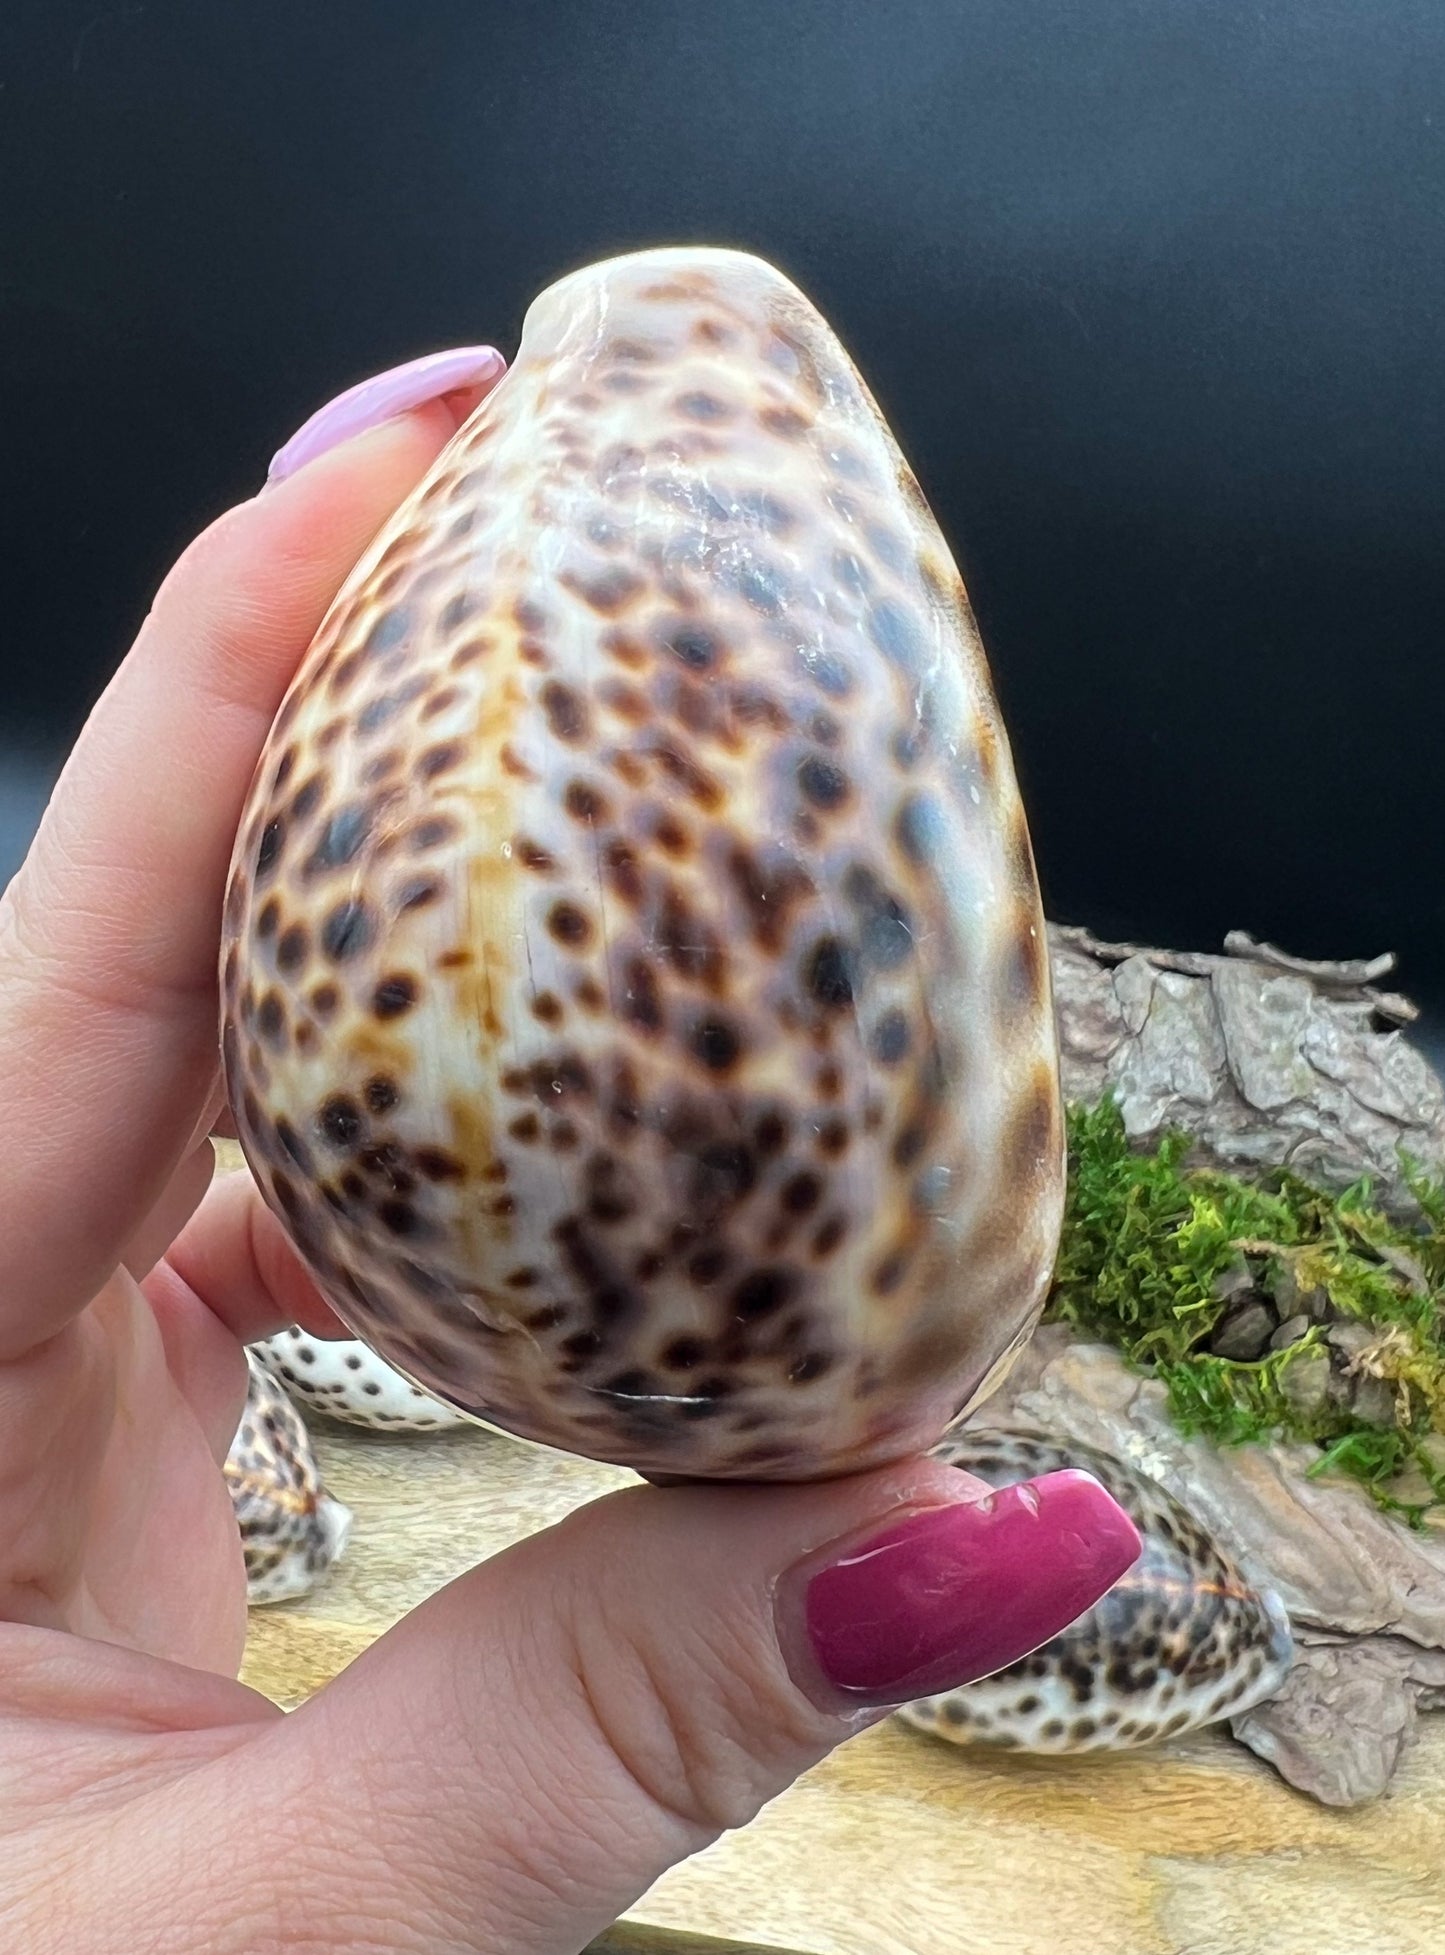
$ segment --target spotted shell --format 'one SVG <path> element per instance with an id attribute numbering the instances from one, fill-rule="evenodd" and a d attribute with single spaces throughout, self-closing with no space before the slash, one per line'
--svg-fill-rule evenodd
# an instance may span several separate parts
<path id="1" fill-rule="evenodd" d="M 344 1551 L 353 1518 L 349 1510 L 324 1490 L 304 1422 L 277 1382 L 248 1351 L 248 1397 L 224 1470 L 243 1544 L 249 1602 L 252 1606 L 277 1602 L 309 1592 Z"/>
<path id="2" fill-rule="evenodd" d="M 266 1196 L 348 1326 L 404 1375 L 469 1415 L 541 1443 L 659 1474 L 799 1480 L 860 1468 L 928 1446 L 996 1381 L 1041 1311 L 1061 1223 L 1063 1139 L 1047 957 L 1029 835 L 974 619 L 949 551 L 877 407 L 823 318 L 776 269 L 741 253 L 679 248 L 618 258 L 569 275 L 530 307 L 515 364 L 365 555 L 322 626 L 275 722 L 240 829 L 226 901 L 222 957 L 224 1062 L 240 1142 Z"/>
<path id="3" fill-rule="evenodd" d="M 1274 1592 L 1253 1587 L 1214 1538 L 1164 1489 L 1111 1456 L 1088 1447 L 980 1429 L 949 1436 L 934 1454 L 997 1487 L 1069 1467 L 1083 1469 L 1098 1479 L 1134 1522 L 1144 1543 L 1140 1558 L 1098 1604 L 1036 1653 L 977 1683 L 903 1707 L 900 1719 L 957 1743 L 982 1743 L 1048 1754 L 1137 1748 L 1240 1713 L 1276 1693 L 1293 1663 L 1293 1639 L 1284 1606 Z"/>
<path id="4" fill-rule="evenodd" d="M 358 1339 L 321 1340 L 295 1326 L 251 1347 L 251 1355 L 294 1401 L 326 1416 L 369 1429 L 412 1432 L 435 1431 L 471 1424 L 462 1414 L 411 1384 Z"/>

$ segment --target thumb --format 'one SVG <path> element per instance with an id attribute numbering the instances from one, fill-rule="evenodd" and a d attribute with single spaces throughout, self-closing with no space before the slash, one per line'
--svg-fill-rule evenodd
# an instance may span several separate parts
<path id="1" fill-rule="evenodd" d="M 405 1619 L 320 1695 L 245 1747 L 255 1779 L 242 1808 L 269 1815 L 265 1833 L 308 1840 L 304 1882 L 284 1905 L 318 1945 L 555 1955 L 578 1950 L 674 1865 L 740 1824 L 846 1738 L 896 1704 L 985 1676 L 1039 1647 L 1089 1608 L 1138 1557 L 1139 1536 L 1101 1487 L 1084 1473 L 1062 1472 L 997 1492 L 931 1459 L 809 1487 L 635 1487 L 601 1499 L 459 1579 Z"/>

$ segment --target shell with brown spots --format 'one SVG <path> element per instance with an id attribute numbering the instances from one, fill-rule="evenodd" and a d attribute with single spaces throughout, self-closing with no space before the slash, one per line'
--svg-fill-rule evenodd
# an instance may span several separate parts
<path id="1" fill-rule="evenodd" d="M 248 1391 L 245 1406 L 223 1468 L 243 1549 L 249 1605 L 279 1602 L 309 1592 L 343 1552 L 350 1531 L 352 1512 L 329 1494 L 322 1483 L 306 1427 L 284 1389 L 254 1352 L 248 1352 Z"/>
<path id="2" fill-rule="evenodd" d="M 225 1063 L 240 1139 L 261 1187 L 346 1322 L 404 1375 L 475 1417 L 544 1443 L 662 1475 L 803 1479 L 857 1469 L 928 1446 L 995 1381 L 1040 1312 L 1061 1225 L 1063 1140 L 1047 961 L 1028 834 L 977 631 L 947 548 L 878 410 L 829 327 L 778 271 L 740 253 L 686 248 L 619 258 L 564 278 L 530 308 L 516 363 L 371 548 L 332 607 L 277 718 L 237 841 L 222 949 Z"/>
<path id="3" fill-rule="evenodd" d="M 1210 1532 L 1158 1484 L 1120 1459 L 1074 1442 L 1062 1446 L 1040 1435 L 968 1427 L 940 1442 L 936 1456 L 997 1488 L 1061 1470 L 1083 1470 L 1099 1481 L 1135 1523 L 1143 1545 L 1139 1560 L 1094 1607 L 1038 1650 L 985 1680 L 902 1707 L 901 1720 L 949 1740 L 1045 1754 L 1140 1748 L 1237 1715 L 1276 1694 L 1294 1663 L 1294 1640 L 1284 1605 L 1274 1591 L 1254 1585 Z"/>

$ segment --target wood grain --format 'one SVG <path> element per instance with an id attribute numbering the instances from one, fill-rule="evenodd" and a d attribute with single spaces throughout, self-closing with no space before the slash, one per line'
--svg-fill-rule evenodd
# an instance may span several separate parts
<path id="1" fill-rule="evenodd" d="M 891 1722 L 856 1739 L 768 1809 L 753 1825 L 666 1876 L 633 1911 L 642 1923 L 820 1955 L 1379 1955 L 1438 1955 L 1445 1946 L 1445 1715 L 1430 1717 L 1389 1798 L 1352 1813 L 1328 1812 L 1291 1792 L 1251 1755 L 1211 1733 L 1145 1753 L 1081 1761 L 1013 1759 L 960 1751 Z M 312 1422 L 326 1481 L 357 1516 L 348 1553 L 317 1594 L 253 1614 L 245 1679 L 289 1708 L 319 1687 L 411 1606 L 474 1563 L 633 1477 L 616 1469 L 560 1457 L 480 1430 L 417 1438 L 364 1433 Z M 688 1945 L 653 1938 L 659 1951 Z"/>

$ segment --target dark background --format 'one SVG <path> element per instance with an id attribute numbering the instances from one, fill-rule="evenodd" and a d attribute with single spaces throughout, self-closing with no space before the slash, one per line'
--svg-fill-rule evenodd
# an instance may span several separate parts
<path id="1" fill-rule="evenodd" d="M 1050 915 L 1156 941 L 1210 947 L 1237 925 L 1310 955 L 1402 954 L 1401 983 L 1445 1008 L 1445 913 L 1439 873 L 1445 588 L 1445 7 L 1437 0 L 871 0 L 544 0 L 72 5 L 0 1 L 0 881 L 14 868 L 54 768 L 174 554 L 209 517 L 259 484 L 272 451 L 321 399 L 368 372 L 431 347 L 493 338 L 510 353 L 529 298 L 575 263 L 639 244 L 696 240 L 754 247 L 789 270 L 829 315 L 872 382 L 950 537 L 979 611 L 1029 805 Z"/>

